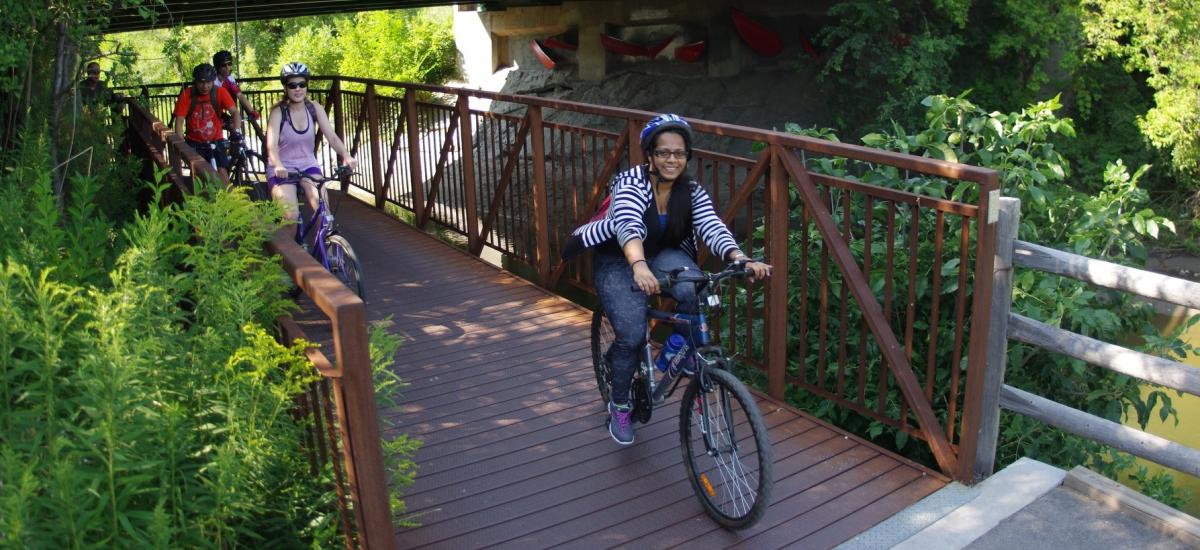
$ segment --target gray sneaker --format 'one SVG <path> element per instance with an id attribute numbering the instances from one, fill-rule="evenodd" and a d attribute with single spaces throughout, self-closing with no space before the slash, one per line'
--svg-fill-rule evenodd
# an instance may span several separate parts
<path id="1" fill-rule="evenodd" d="M 631 445 L 634 441 L 634 430 L 632 417 L 632 406 L 628 404 L 622 404 L 620 405 L 610 402 L 608 406 L 609 415 L 610 415 L 608 426 L 610 434 L 614 440 L 621 445 Z"/>

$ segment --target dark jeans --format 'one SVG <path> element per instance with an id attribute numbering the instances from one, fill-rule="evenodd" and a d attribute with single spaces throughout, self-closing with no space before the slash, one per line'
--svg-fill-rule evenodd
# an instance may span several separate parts
<path id="1" fill-rule="evenodd" d="M 630 385 L 638 364 L 647 329 L 646 295 L 634 287 L 632 271 L 624 256 L 597 252 L 594 258 L 593 280 L 606 315 L 612 324 L 615 334 L 615 341 L 610 348 L 612 368 L 612 400 L 617 403 L 629 403 Z M 699 269 L 694 260 L 680 249 L 666 249 L 647 259 L 652 271 L 659 277 L 666 275 L 673 269 L 686 266 L 690 269 Z M 698 307 L 694 284 L 684 283 L 675 286 L 667 292 L 678 304 L 675 311 L 691 314 L 697 313 Z"/>
<path id="2" fill-rule="evenodd" d="M 207 161 L 211 162 L 215 160 L 217 168 L 223 168 L 227 170 L 230 168 L 230 162 L 226 151 L 229 143 L 225 140 L 220 140 L 212 142 L 196 142 L 189 139 L 185 139 L 186 143 L 192 147 L 194 151 Z"/>

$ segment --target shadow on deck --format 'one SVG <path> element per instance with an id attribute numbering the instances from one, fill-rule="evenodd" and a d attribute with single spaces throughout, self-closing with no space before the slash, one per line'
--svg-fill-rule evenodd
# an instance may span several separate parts
<path id="1" fill-rule="evenodd" d="M 498 545 L 528 548 L 558 546 L 590 548 L 624 545 L 642 548 L 690 547 L 829 548 L 874 525 L 947 484 L 945 476 L 887 452 L 757 393 L 774 449 L 774 501 L 761 523 L 739 534 L 723 531 L 707 518 L 684 476 L 677 434 L 677 404 L 659 407 L 649 425 L 639 425 L 635 445 L 621 449 L 608 437 L 590 363 L 589 340 L 590 311 L 446 245 L 355 200 L 344 200 L 337 217 L 364 264 L 369 318 L 393 317 L 393 330 L 404 338 L 394 368 L 407 383 L 399 408 L 380 412 L 394 423 L 393 433 L 404 432 L 425 442 L 417 454 L 419 475 L 404 497 L 411 518 L 421 525 L 396 531 L 400 547 L 471 548 Z M 313 339 L 321 340 L 320 324 L 303 315 L 297 317 Z"/>

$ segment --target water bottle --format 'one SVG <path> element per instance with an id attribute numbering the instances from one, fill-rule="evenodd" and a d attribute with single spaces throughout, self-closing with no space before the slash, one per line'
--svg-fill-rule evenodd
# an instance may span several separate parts
<path id="1" fill-rule="evenodd" d="M 673 332 L 662 347 L 655 361 L 656 368 L 661 372 L 666 372 L 671 361 L 678 354 L 680 350 L 687 346 L 685 338 L 679 334 Z"/>
<path id="2" fill-rule="evenodd" d="M 678 375 L 684 360 L 688 357 L 690 349 L 686 340 L 681 334 L 672 334 L 664 344 L 655 362 L 656 368 L 661 372 L 665 373 L 654 391 L 653 400 L 657 404 L 662 401 L 671 384 Z"/>

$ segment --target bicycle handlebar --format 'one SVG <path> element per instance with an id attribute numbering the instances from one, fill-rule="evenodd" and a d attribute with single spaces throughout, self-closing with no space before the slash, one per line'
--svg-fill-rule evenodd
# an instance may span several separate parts
<path id="1" fill-rule="evenodd" d="M 731 277 L 743 277 L 753 274 L 745 269 L 746 264 L 753 262 L 761 262 L 763 258 L 753 258 L 730 262 L 724 270 L 715 273 L 693 270 L 686 268 L 679 268 L 657 279 L 660 289 L 665 290 L 670 289 L 674 284 L 686 282 L 702 283 L 706 286 Z M 631 291 L 642 291 L 635 283 L 631 287 Z"/>
<path id="2" fill-rule="evenodd" d="M 287 181 L 294 181 L 298 182 L 301 178 L 307 178 L 319 185 L 332 181 L 340 181 L 343 177 L 347 177 L 356 174 L 347 166 L 343 165 L 336 168 L 332 177 L 327 177 L 323 175 L 316 175 L 299 172 L 289 171 L 287 177 Z"/>

